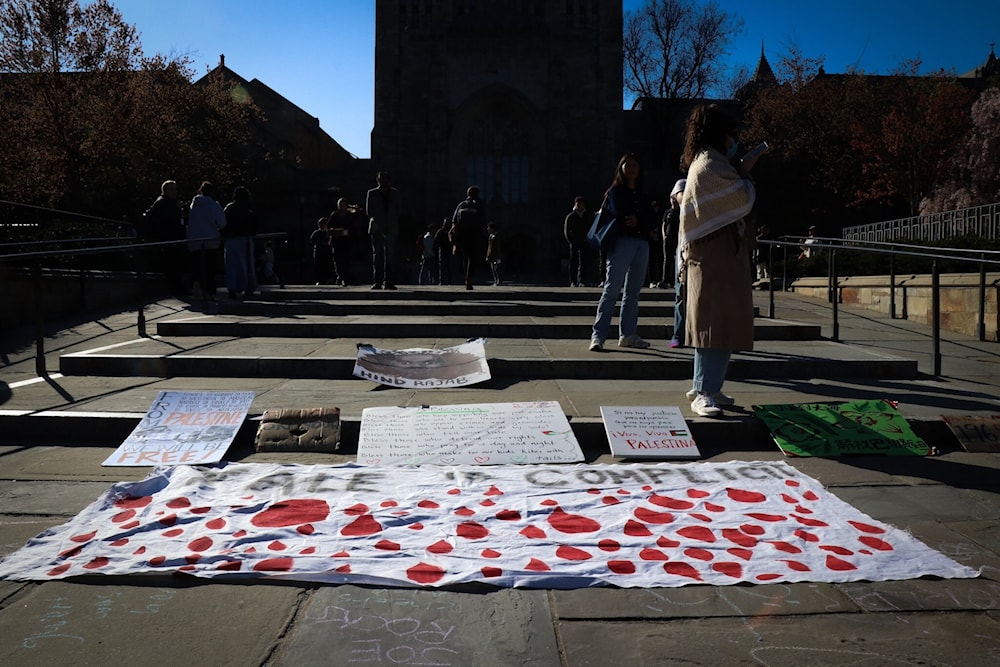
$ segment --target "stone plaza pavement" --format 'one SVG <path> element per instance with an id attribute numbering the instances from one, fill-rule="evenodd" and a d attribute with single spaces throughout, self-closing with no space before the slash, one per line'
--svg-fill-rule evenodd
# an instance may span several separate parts
<path id="1" fill-rule="evenodd" d="M 251 417 L 269 408 L 339 405 L 344 421 L 342 453 L 256 454 L 252 448 L 253 425 L 249 420 L 226 458 L 242 462 L 342 463 L 352 461 L 361 410 L 366 406 L 559 400 L 589 463 L 612 463 L 600 419 L 599 405 L 681 405 L 706 461 L 785 460 L 842 499 L 878 520 L 892 524 L 982 574 L 976 579 L 715 586 L 648 589 L 516 590 L 476 586 L 439 590 L 281 582 L 210 583 L 178 577 L 98 577 L 42 583 L 0 582 L 0 665 L 497 665 L 1000 665 L 1000 453 L 965 453 L 940 419 L 940 415 L 1000 413 L 1000 347 L 955 334 L 942 334 L 942 377 L 932 378 L 928 327 L 857 309 L 840 307 L 840 343 L 830 342 L 830 305 L 790 294 L 775 294 L 777 318 L 818 328 L 818 336 L 800 336 L 791 329 L 734 360 L 742 364 L 725 390 L 739 398 L 738 408 L 719 420 L 695 418 L 682 395 L 690 382 L 690 350 L 667 349 L 668 315 L 640 313 L 651 349 L 587 353 L 587 316 L 574 313 L 516 314 L 515 326 L 564 326 L 572 337 L 517 339 L 487 314 L 406 314 L 386 323 L 396 336 L 340 316 L 335 334 L 256 332 L 251 325 L 262 318 L 248 304 L 202 314 L 175 300 L 161 300 L 146 309 L 150 337 L 137 337 L 134 312 L 92 314 L 54 326 L 45 341 L 47 376 L 36 377 L 33 340 L 25 331 L 4 334 L 0 382 L 0 554 L 12 553 L 33 536 L 76 515 L 114 482 L 144 478 L 149 468 L 102 468 L 100 464 L 128 433 L 160 390 L 256 391 Z M 842 400 L 889 397 L 918 433 L 942 453 L 937 457 L 784 458 L 749 408 L 752 404 Z M 328 372 L 343 366 L 358 339 L 384 346 L 456 344 L 465 330 L 429 332 L 458 318 L 496 322 L 487 350 L 499 372 L 482 387 L 418 391 L 381 388 L 361 380 L 301 373 L 246 372 L 246 357 L 284 358 L 290 369 L 309 355 L 329 360 Z M 371 323 L 394 316 L 373 312 L 389 295 L 331 290 L 328 295 L 305 292 L 284 299 L 344 304 Z M 182 320 L 224 322 L 245 330 L 180 334 L 170 328 Z M 644 289 L 642 308 L 664 305 L 666 296 Z M 330 315 L 281 312 L 269 317 L 318 320 Z M 114 356 L 100 360 L 118 370 L 102 372 L 85 357 Z M 489 301 L 478 289 L 455 300 Z M 578 298 L 593 307 L 598 292 L 584 290 Z M 539 370 L 539 378 L 520 376 L 529 361 Z M 767 293 L 754 294 L 761 312 L 767 313 Z M 170 372 L 138 375 L 133 371 L 158 366 Z M 518 299 L 531 290 L 502 286 Z"/>

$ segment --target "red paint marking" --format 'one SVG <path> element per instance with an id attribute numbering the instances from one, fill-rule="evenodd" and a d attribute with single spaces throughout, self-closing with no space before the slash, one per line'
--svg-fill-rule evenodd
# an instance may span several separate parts
<path id="1" fill-rule="evenodd" d="M 868 546 L 880 551 L 893 551 L 894 549 L 890 544 L 878 538 L 871 536 L 863 535 L 858 538 L 859 541 Z"/>
<path id="2" fill-rule="evenodd" d="M 797 481 L 793 480 L 785 480 L 785 484 L 788 486 L 793 487 L 799 487 L 800 485 L 801 484 Z"/>
<path id="3" fill-rule="evenodd" d="M 712 570 L 731 577 L 735 579 L 741 579 L 743 575 L 742 565 L 735 562 L 717 562 L 712 565 Z"/>
<path id="4" fill-rule="evenodd" d="M 648 498 L 649 502 L 658 506 L 676 510 L 685 510 L 693 508 L 695 504 L 687 500 L 677 499 L 667 496 L 659 495 L 654 493 Z"/>
<path id="5" fill-rule="evenodd" d="M 129 509 L 122 512 L 116 514 L 110 519 L 114 523 L 121 523 L 129 520 L 133 518 L 136 514 L 135 510 Z"/>
<path id="6" fill-rule="evenodd" d="M 818 542 L 820 538 L 818 536 L 803 529 L 797 529 L 794 531 L 794 535 L 805 541 L 810 542 Z"/>
<path id="7" fill-rule="evenodd" d="M 183 534 L 184 530 L 180 528 L 176 528 L 174 529 L 168 530 L 163 533 L 163 536 L 172 538 Z"/>
<path id="8" fill-rule="evenodd" d="M 819 499 L 818 495 L 811 490 L 807 490 L 803 495 L 803 498 L 810 501 L 815 501 Z"/>
<path id="9" fill-rule="evenodd" d="M 109 563 L 109 558 L 101 556 L 95 558 L 83 566 L 84 569 L 92 570 L 97 569 L 104 567 Z"/>
<path id="10" fill-rule="evenodd" d="M 459 495 L 461 492 L 461 490 L 457 488 L 452 488 L 447 491 L 447 494 L 452 495 Z"/>
<path id="11" fill-rule="evenodd" d="M 206 523 L 206 528 L 212 530 L 219 530 L 224 528 L 227 523 L 225 519 L 220 517 L 221 518 L 212 519 Z"/>
<path id="12" fill-rule="evenodd" d="M 725 551 L 730 554 L 734 556 L 742 559 L 748 561 L 750 560 L 753 554 L 752 550 L 741 548 L 730 548 Z"/>
<path id="13" fill-rule="evenodd" d="M 787 520 L 787 517 L 783 515 L 779 515 L 762 513 L 746 513 L 746 516 L 762 521 L 769 522 L 779 522 Z"/>
<path id="14" fill-rule="evenodd" d="M 602 539 L 598 544 L 598 548 L 603 551 L 610 552 L 618 551 L 621 548 L 619 543 L 615 540 L 611 539 Z"/>
<path id="15" fill-rule="evenodd" d="M 206 514 L 211 511 L 212 508 L 209 506 L 202 506 L 204 507 L 192 508 L 189 512 L 193 514 L 200 515 Z"/>
<path id="16" fill-rule="evenodd" d="M 188 549 L 195 552 L 200 552 L 205 551 L 212 547 L 214 541 L 209 537 L 200 537 L 188 543 Z"/>
<path id="17" fill-rule="evenodd" d="M 358 503 L 344 510 L 344 513 L 348 515 L 360 515 L 367 514 L 369 510 L 368 506 L 362 503 Z"/>
<path id="18" fill-rule="evenodd" d="M 684 550 L 684 554 L 690 558 L 703 561 L 710 561 L 714 558 L 714 554 L 710 551 L 702 548 L 689 547 Z"/>
<path id="19" fill-rule="evenodd" d="M 724 528 L 722 532 L 723 537 L 741 546 L 749 548 L 755 547 L 759 541 L 754 537 L 736 529 L 730 528 Z"/>
<path id="20" fill-rule="evenodd" d="M 502 575 L 503 572 L 501 568 L 489 566 L 485 566 L 481 569 L 481 573 L 484 578 L 491 578 L 503 576 Z"/>
<path id="21" fill-rule="evenodd" d="M 275 571 L 286 572 L 291 571 L 294 561 L 291 557 L 283 557 L 281 558 L 273 558 L 263 560 L 254 564 L 252 570 L 260 572 L 265 571 Z"/>
<path id="22" fill-rule="evenodd" d="M 594 495 L 597 495 L 601 493 L 601 489 L 591 488 L 586 491 L 586 493 Z"/>
<path id="23" fill-rule="evenodd" d="M 691 513 L 687 516 L 691 517 L 707 523 L 712 523 L 713 519 L 705 514 L 699 513 Z"/>
<path id="24" fill-rule="evenodd" d="M 146 546 L 142 546 L 132 553 L 134 554 L 132 555 L 141 555 L 145 553 L 146 551 Z"/>
<path id="25" fill-rule="evenodd" d="M 882 534 L 886 532 L 885 530 L 879 527 L 864 523 L 851 520 L 847 522 L 858 530 L 862 532 L 876 534 Z"/>
<path id="26" fill-rule="evenodd" d="M 311 524 L 307 523 L 297 527 L 296 532 L 303 535 L 312 535 L 315 531 L 315 527 Z"/>
<path id="27" fill-rule="evenodd" d="M 625 575 L 634 574 L 636 570 L 635 566 L 631 561 L 623 560 L 612 560 L 608 562 L 608 567 L 614 574 Z"/>
<path id="28" fill-rule="evenodd" d="M 335 569 L 335 572 L 342 574 L 347 574 L 351 573 L 351 567 L 348 563 Z"/>
<path id="29" fill-rule="evenodd" d="M 552 499 L 547 499 L 540 502 L 540 505 L 545 506 L 556 506 L 558 505 L 557 501 L 556 501 Z"/>
<path id="30" fill-rule="evenodd" d="M 156 556 L 149 560 L 150 565 L 156 567 L 160 566 L 164 564 L 166 560 L 166 556 Z"/>
<path id="31" fill-rule="evenodd" d="M 775 573 L 767 573 L 763 574 L 757 575 L 756 579 L 760 581 L 771 581 L 782 578 L 782 575 Z"/>
<path id="32" fill-rule="evenodd" d="M 137 521 L 132 521 L 121 526 L 121 529 L 126 530 L 130 530 L 139 526 L 141 522 Z"/>
<path id="33" fill-rule="evenodd" d="M 783 493 L 779 495 L 783 501 L 789 504 L 798 504 L 799 500 L 787 494 Z"/>
<path id="34" fill-rule="evenodd" d="M 674 521 L 674 515 L 668 512 L 658 512 L 642 507 L 640 507 L 635 510 L 634 514 L 636 518 L 646 523 L 655 524 L 668 524 Z"/>
<path id="35" fill-rule="evenodd" d="M 795 511 L 801 514 L 811 514 L 814 512 L 811 510 L 806 508 L 801 505 L 796 505 L 795 510 Z"/>
<path id="36" fill-rule="evenodd" d="M 343 550 L 338 552 L 331 555 L 330 557 L 333 558 L 348 558 L 350 554 L 346 551 L 343 551 Z"/>
<path id="37" fill-rule="evenodd" d="M 456 532 L 458 536 L 465 539 L 474 540 L 484 538 L 490 534 L 489 530 L 479 523 L 473 522 L 463 522 L 457 527 Z"/>
<path id="38" fill-rule="evenodd" d="M 431 584 L 444 578 L 444 571 L 436 565 L 432 565 L 428 563 L 418 563 L 406 571 L 407 578 L 420 584 Z"/>
<path id="39" fill-rule="evenodd" d="M 416 506 L 427 509 L 436 509 L 440 507 L 439 504 L 431 500 L 421 500 Z"/>
<path id="40" fill-rule="evenodd" d="M 539 528 L 533 525 L 529 525 L 520 531 L 520 534 L 526 538 L 535 539 L 545 538 L 547 536 L 545 532 Z"/>
<path id="41" fill-rule="evenodd" d="M 129 543 L 129 538 L 121 538 L 110 543 L 110 546 L 117 547 L 124 546 Z"/>
<path id="42" fill-rule="evenodd" d="M 166 504 L 167 508 L 176 509 L 186 508 L 191 506 L 191 500 L 185 497 L 178 497 L 167 502 Z"/>
<path id="43" fill-rule="evenodd" d="M 184 557 L 186 562 L 190 565 L 196 564 L 201 558 L 201 554 L 189 554 Z M 181 569 L 185 569 L 183 566 Z"/>
<path id="44" fill-rule="evenodd" d="M 834 545 L 821 545 L 819 549 L 830 552 L 840 555 L 853 555 L 854 552 L 851 550 L 840 546 Z"/>
<path id="45" fill-rule="evenodd" d="M 705 542 L 712 543 L 716 542 L 716 537 L 711 529 L 701 526 L 690 526 L 679 529 L 676 533 L 689 539 Z"/>
<path id="46" fill-rule="evenodd" d="M 459 516 L 471 516 L 475 515 L 475 511 L 465 507 L 461 507 L 456 509 L 454 513 Z"/>
<path id="47" fill-rule="evenodd" d="M 681 576 L 693 579 L 697 581 L 702 581 L 701 575 L 694 567 L 687 563 L 679 561 L 672 561 L 664 564 L 663 568 L 666 573 L 672 575 Z"/>
<path id="48" fill-rule="evenodd" d="M 387 500 L 380 503 L 380 507 L 386 508 L 397 507 L 398 505 L 397 501 L 393 500 Z"/>
<path id="49" fill-rule="evenodd" d="M 354 537 L 371 535 L 376 534 L 382 531 L 382 527 L 370 514 L 365 514 L 357 517 L 352 523 L 341 529 L 340 534 L 347 537 Z"/>
<path id="50" fill-rule="evenodd" d="M 737 502 L 752 503 L 760 503 L 766 501 L 766 496 L 762 493 L 742 489 L 728 488 L 727 486 L 726 491 L 729 498 Z"/>
<path id="51" fill-rule="evenodd" d="M 502 510 L 496 514 L 496 519 L 503 521 L 516 521 L 521 519 L 521 515 L 517 510 Z"/>
<path id="52" fill-rule="evenodd" d="M 232 534 L 235 539 L 236 538 L 241 538 L 246 536 L 247 534 L 246 530 L 241 529 Z"/>
<path id="53" fill-rule="evenodd" d="M 813 519 L 792 514 L 792 518 L 798 522 L 804 525 L 815 527 L 826 527 L 830 524 L 817 519 Z"/>
<path id="54" fill-rule="evenodd" d="M 645 548 L 640 551 L 639 558 L 646 561 L 666 561 L 670 558 L 660 550 L 649 548 Z"/>
<path id="55" fill-rule="evenodd" d="M 282 551 L 287 549 L 287 547 L 284 543 L 279 540 L 275 540 L 268 545 L 268 549 L 272 551 Z"/>
<path id="56" fill-rule="evenodd" d="M 427 547 L 427 551 L 437 554 L 446 554 L 451 552 L 454 548 L 451 544 L 444 540 L 440 540 Z"/>
<path id="57" fill-rule="evenodd" d="M 562 545 L 556 551 L 556 556 L 564 560 L 577 561 L 588 560 L 593 556 L 587 551 L 572 546 Z"/>
<path id="58" fill-rule="evenodd" d="M 236 560 L 229 560 L 221 563 L 216 566 L 216 570 L 236 571 L 240 570 L 242 566 L 242 561 Z"/>
<path id="59" fill-rule="evenodd" d="M 621 501 L 617 498 L 613 496 L 605 496 L 602 500 L 603 505 L 613 505 L 620 504 Z"/>
<path id="60" fill-rule="evenodd" d="M 172 526 L 176 523 L 177 519 L 177 514 L 170 514 L 159 519 L 159 523 L 165 526 Z"/>
<path id="61" fill-rule="evenodd" d="M 152 502 L 152 498 L 149 496 L 136 497 L 128 496 L 115 501 L 114 506 L 123 509 L 140 509 L 147 506 Z"/>
<path id="62" fill-rule="evenodd" d="M 626 524 L 623 532 L 627 535 L 635 537 L 644 537 L 651 536 L 652 532 L 643 524 L 635 520 L 629 519 Z"/>
<path id="63" fill-rule="evenodd" d="M 481 552 L 481 557 L 493 559 L 501 557 L 502 554 L 500 552 L 493 549 L 486 549 Z"/>
<path id="64" fill-rule="evenodd" d="M 481 502 L 480 505 L 484 507 L 491 507 L 496 505 L 495 501 L 491 499 L 488 499 Z"/>
<path id="65" fill-rule="evenodd" d="M 705 509 L 712 512 L 723 512 L 727 509 L 723 506 L 713 503 L 707 502 L 705 504 Z"/>
<path id="66" fill-rule="evenodd" d="M 408 526 L 409 529 L 418 531 L 424 529 L 424 525 L 422 523 L 418 522 Z"/>
<path id="67" fill-rule="evenodd" d="M 770 544 L 780 551 L 787 553 L 796 554 L 802 553 L 802 549 L 786 542 L 777 540 L 769 540 L 765 542 Z"/>
<path id="68" fill-rule="evenodd" d="M 312 555 L 316 553 L 316 547 L 308 547 L 300 551 L 300 555 Z"/>
<path id="69" fill-rule="evenodd" d="M 92 531 L 84 534 L 75 535 L 70 538 L 70 541 L 78 543 L 84 543 L 89 541 L 95 537 L 98 531 Z"/>
<path id="70" fill-rule="evenodd" d="M 543 561 L 539 559 L 535 558 L 531 558 L 529 562 L 524 568 L 531 571 L 550 571 L 551 568 Z"/>
<path id="71" fill-rule="evenodd" d="M 560 532 L 570 534 L 594 532 L 601 530 L 601 525 L 596 521 L 581 515 L 570 514 L 566 512 L 560 507 L 557 507 L 549 516 L 547 520 L 550 525 L 556 530 Z"/>
<path id="72" fill-rule="evenodd" d="M 789 559 L 778 559 L 782 562 L 786 563 L 790 569 L 798 571 L 806 572 L 811 570 L 807 565 L 798 561 Z"/>
<path id="73" fill-rule="evenodd" d="M 289 526 L 322 521 L 328 518 L 330 510 L 328 503 L 321 499 L 291 499 L 274 503 L 251 519 L 251 524 L 258 527 L 272 528 Z M 348 510 L 346 513 L 351 514 Z"/>
<path id="74" fill-rule="evenodd" d="M 695 489 L 689 489 L 687 492 L 688 497 L 692 498 L 699 499 L 707 497 L 711 495 L 709 492 L 703 490 Z"/>
<path id="75" fill-rule="evenodd" d="M 68 550 L 62 552 L 58 554 L 58 558 L 70 558 L 76 556 L 83 549 L 83 545 L 79 545 Z"/>
<path id="76" fill-rule="evenodd" d="M 838 558 L 832 555 L 828 555 L 826 559 L 826 567 L 831 570 L 838 571 L 844 571 L 857 570 L 856 566 L 848 562 Z"/>
<path id="77" fill-rule="evenodd" d="M 498 489 L 495 485 L 491 485 L 490 489 L 489 489 L 483 494 L 489 496 L 499 495 L 503 495 L 505 493 Z"/>
<path id="78" fill-rule="evenodd" d="M 71 563 L 64 563 L 54 568 L 47 572 L 47 576 L 55 577 L 60 575 L 64 573 L 71 567 Z"/>
<path id="79" fill-rule="evenodd" d="M 383 539 L 376 543 L 374 546 L 375 549 L 387 551 L 399 551 L 401 548 L 400 544 L 389 540 Z"/>

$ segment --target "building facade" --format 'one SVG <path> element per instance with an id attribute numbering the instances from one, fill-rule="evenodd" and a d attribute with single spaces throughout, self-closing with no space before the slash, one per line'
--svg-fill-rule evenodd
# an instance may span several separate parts
<path id="1" fill-rule="evenodd" d="M 479 185 L 491 220 L 496 222 L 504 238 L 506 272 L 513 277 L 555 275 L 566 249 L 561 226 L 575 195 L 585 195 L 592 210 L 600 205 L 602 193 L 611 180 L 623 140 L 622 3 L 603 0 L 376 0 L 375 81 L 375 123 L 372 135 L 372 168 L 389 171 L 405 200 L 407 233 L 417 234 L 426 225 L 450 215 L 469 185 Z"/>

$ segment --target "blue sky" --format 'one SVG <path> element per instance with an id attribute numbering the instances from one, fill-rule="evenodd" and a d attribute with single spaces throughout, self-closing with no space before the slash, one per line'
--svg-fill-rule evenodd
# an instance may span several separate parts
<path id="1" fill-rule="evenodd" d="M 319 120 L 324 130 L 356 156 L 369 158 L 374 99 L 374 0 L 111 0 L 128 22 L 138 28 L 146 54 L 189 55 L 199 75 L 218 64 L 219 54 L 226 54 L 226 65 L 246 79 L 257 78 Z M 1000 42 L 1000 3 L 996 0 L 958 0 L 948 3 L 926 0 L 845 0 L 821 3 L 808 0 L 715 0 L 723 10 L 744 19 L 743 33 L 733 42 L 727 63 L 755 67 L 762 46 L 773 66 L 794 42 L 808 58 L 824 58 L 826 71 L 836 74 L 856 67 L 870 73 L 889 73 L 904 60 L 921 57 L 925 73 L 942 69 L 964 73 L 983 63 L 990 52 L 990 42 Z M 645 0 L 624 0 L 625 10 L 637 9 Z"/>

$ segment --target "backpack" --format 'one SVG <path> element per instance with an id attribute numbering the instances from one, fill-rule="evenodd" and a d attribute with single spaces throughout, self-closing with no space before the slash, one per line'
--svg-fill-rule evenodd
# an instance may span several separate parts
<path id="1" fill-rule="evenodd" d="M 480 234 L 482 229 L 481 218 L 481 214 L 478 202 L 471 200 L 465 200 L 460 205 L 455 215 L 454 234 L 454 243 L 461 244 L 472 240 Z"/>

